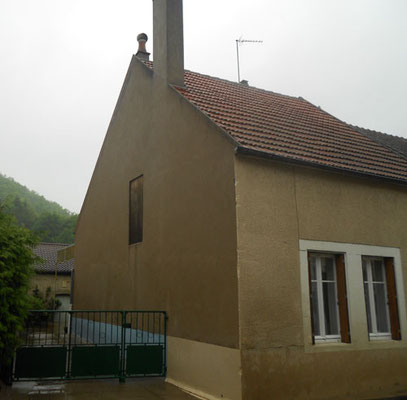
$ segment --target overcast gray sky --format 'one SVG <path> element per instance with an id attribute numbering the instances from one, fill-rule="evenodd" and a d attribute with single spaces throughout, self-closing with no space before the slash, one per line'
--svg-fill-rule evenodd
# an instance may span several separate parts
<path id="1" fill-rule="evenodd" d="M 146 47 L 152 52 L 152 0 L 0 0 L 0 171 L 72 211 L 79 212 L 104 137 L 131 57 L 137 50 L 136 34 L 144 32 L 151 37 Z M 235 39 L 239 38 L 263 40 L 263 44 L 246 44 L 241 47 L 241 77 L 254 86 L 286 94 L 303 97 L 346 122 L 407 138 L 406 98 L 407 94 L 407 0 L 184 0 L 185 65 L 187 69 L 231 80 L 237 80 Z"/>

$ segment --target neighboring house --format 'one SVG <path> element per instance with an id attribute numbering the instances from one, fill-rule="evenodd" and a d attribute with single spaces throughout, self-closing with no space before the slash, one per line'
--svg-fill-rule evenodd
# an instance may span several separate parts
<path id="1" fill-rule="evenodd" d="M 353 126 L 354 129 L 366 136 L 370 138 L 378 143 L 383 145 L 389 148 L 399 154 L 407 157 L 407 139 L 387 134 L 380 132 L 358 127 Z"/>
<path id="2" fill-rule="evenodd" d="M 146 35 L 139 35 L 140 51 L 133 57 L 83 204 L 76 231 L 75 256 L 75 309 L 118 309 L 163 310 L 168 311 L 168 380 L 207 399 L 372 399 L 407 394 L 407 328 L 405 291 L 407 280 L 407 159 L 373 140 L 301 98 L 287 96 L 183 70 L 182 1 L 154 0 L 154 67 L 145 48 Z"/>
<path id="3" fill-rule="evenodd" d="M 36 264 L 34 267 L 36 273 L 31 281 L 31 289 L 38 287 L 41 294 L 45 295 L 47 288 L 51 288 L 51 295 L 61 302 L 60 310 L 67 310 L 71 308 L 71 294 L 72 278 L 74 266 L 74 261 L 73 256 L 66 257 L 66 253 L 73 249 L 73 245 L 56 243 L 39 243 L 34 250 L 34 253 L 43 259 L 44 263 Z"/>

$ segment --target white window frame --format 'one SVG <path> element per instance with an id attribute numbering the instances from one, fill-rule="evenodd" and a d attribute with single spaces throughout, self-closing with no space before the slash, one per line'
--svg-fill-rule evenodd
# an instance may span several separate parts
<path id="1" fill-rule="evenodd" d="M 385 349 L 407 348 L 407 306 L 405 292 L 405 281 L 403 275 L 406 271 L 406 267 L 402 265 L 400 248 L 391 247 L 323 241 L 299 239 L 299 255 L 301 286 L 301 302 L 302 306 L 304 350 L 308 353 L 331 351 L 345 351 Z M 349 324 L 352 339 L 352 343 L 336 343 L 320 341 L 314 344 L 312 336 L 310 297 L 309 268 L 308 253 L 320 253 L 343 254 L 345 259 L 346 271 L 347 303 L 348 308 Z M 387 258 L 393 258 L 401 337 L 401 340 L 384 339 L 380 340 L 373 340 L 369 339 L 364 290 L 363 286 L 362 259 L 365 255 Z"/>
<path id="2" fill-rule="evenodd" d="M 321 253 L 317 253 L 313 252 L 315 253 L 310 253 L 310 257 L 315 257 L 316 276 L 316 280 L 311 279 L 311 282 L 317 282 L 318 310 L 320 326 L 320 335 L 314 337 L 315 342 L 341 342 L 340 329 L 339 310 L 338 301 L 337 278 L 337 271 L 336 260 L 335 255 L 331 254 Z M 335 283 L 336 313 L 337 325 L 339 329 L 339 333 L 336 335 L 326 335 L 325 316 L 324 302 L 323 293 L 323 283 L 325 282 Z M 331 258 L 333 262 L 334 272 L 335 281 L 328 281 L 322 279 L 322 266 L 321 259 L 322 257 Z"/>
<path id="3" fill-rule="evenodd" d="M 367 283 L 368 287 L 368 293 L 369 305 L 371 317 L 371 324 L 372 332 L 369 332 L 369 338 L 372 340 L 387 340 L 392 339 L 391 328 L 391 324 L 389 312 L 386 271 L 383 257 L 362 256 L 362 259 L 366 262 L 366 267 L 367 281 L 364 280 L 363 283 Z M 373 285 L 375 283 L 380 283 L 384 285 L 384 290 L 386 302 L 386 318 L 389 332 L 377 332 L 377 321 L 375 305 Z M 380 282 L 373 281 L 372 266 L 372 261 L 381 261 L 382 268 L 384 281 Z M 367 309 L 366 311 L 366 318 L 367 316 Z M 363 269 L 363 262 L 362 267 Z"/>

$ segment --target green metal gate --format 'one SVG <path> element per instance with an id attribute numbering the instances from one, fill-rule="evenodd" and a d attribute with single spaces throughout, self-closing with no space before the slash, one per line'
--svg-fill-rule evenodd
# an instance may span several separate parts
<path id="1" fill-rule="evenodd" d="M 22 344 L 16 351 L 13 368 L 13 380 L 66 379 L 115 378 L 123 380 L 127 377 L 164 376 L 166 372 L 166 312 L 160 311 L 47 311 L 31 311 L 27 319 L 27 324 L 22 336 Z"/>

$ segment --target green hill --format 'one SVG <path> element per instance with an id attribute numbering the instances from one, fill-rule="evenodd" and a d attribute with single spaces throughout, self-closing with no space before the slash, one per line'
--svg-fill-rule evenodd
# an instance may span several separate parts
<path id="1" fill-rule="evenodd" d="M 40 241 L 46 242 L 63 243 L 74 243 L 74 230 L 78 216 L 59 205 L 58 203 L 46 200 L 44 197 L 22 185 L 10 178 L 0 174 L 0 203 L 5 207 L 5 211 L 15 217 L 20 225 L 24 226 L 31 230 L 39 237 Z"/>
<path id="2" fill-rule="evenodd" d="M 58 203 L 46 200 L 44 197 L 22 185 L 14 180 L 13 178 L 4 176 L 0 172 L 0 201 L 3 200 L 3 201 L 8 197 L 18 197 L 28 202 L 35 212 L 39 214 L 46 212 L 56 213 L 60 215 L 71 215 L 72 213 L 61 206 Z"/>

